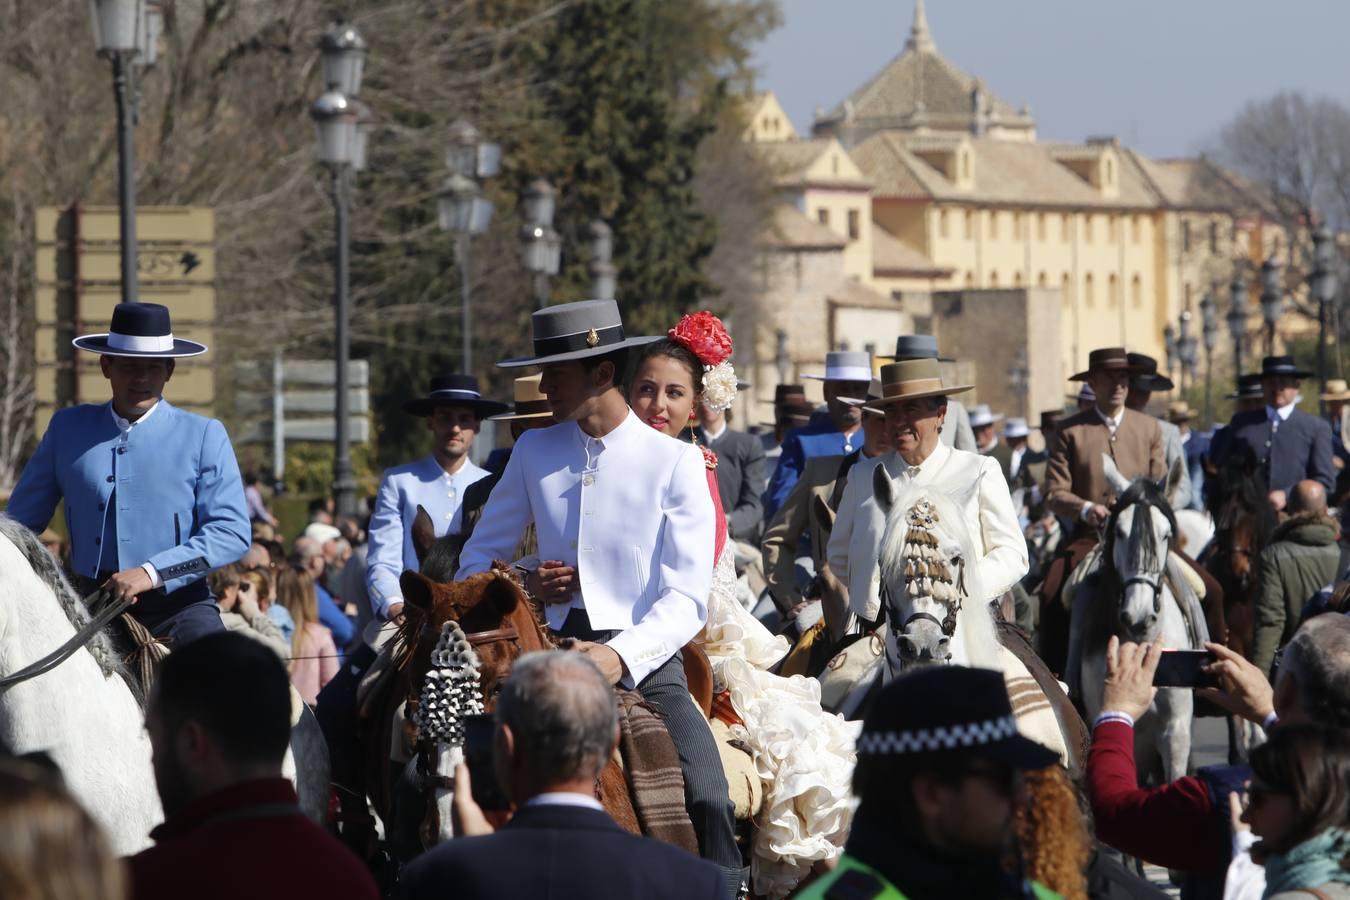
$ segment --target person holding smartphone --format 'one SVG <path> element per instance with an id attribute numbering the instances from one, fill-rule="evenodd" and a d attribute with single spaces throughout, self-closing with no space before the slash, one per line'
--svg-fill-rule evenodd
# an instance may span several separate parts
<path id="1" fill-rule="evenodd" d="M 233 564 L 211 573 L 208 579 L 220 611 L 221 620 L 227 631 L 237 631 L 264 644 L 274 651 L 282 660 L 290 660 L 290 647 L 280 628 L 273 622 L 262 608 L 255 580 L 247 576 L 238 564 Z"/>

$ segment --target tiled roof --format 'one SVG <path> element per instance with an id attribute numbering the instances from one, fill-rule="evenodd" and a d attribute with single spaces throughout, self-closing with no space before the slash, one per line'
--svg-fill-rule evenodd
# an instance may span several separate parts
<path id="1" fill-rule="evenodd" d="M 901 274 L 939 277 L 951 273 L 951 268 L 939 266 L 917 249 L 905 243 L 873 222 L 872 235 L 874 273 L 882 275 L 896 275 Z"/>
<path id="2" fill-rule="evenodd" d="M 1120 167 L 1118 197 L 1107 197 L 1058 160 L 1063 156 L 1082 152 L 1090 159 L 1103 150 L 1099 147 L 1006 141 L 989 138 L 969 138 L 973 153 L 973 188 L 964 191 L 909 149 L 910 135 L 898 132 L 884 132 L 868 138 L 853 153 L 854 160 L 875 185 L 877 197 L 921 198 L 976 203 L 1039 206 L 1063 206 L 1079 208 L 1146 208 L 1158 205 L 1155 193 L 1134 168 Z"/>
<path id="3" fill-rule="evenodd" d="M 1136 166 L 1155 187 L 1163 202 L 1168 206 L 1181 209 L 1218 210 L 1234 213 L 1274 213 L 1270 199 L 1265 192 L 1203 157 L 1186 159 L 1154 160 L 1134 151 L 1126 151 L 1129 162 Z"/>
<path id="4" fill-rule="evenodd" d="M 826 226 L 811 219 L 794 207 L 786 204 L 781 204 L 775 210 L 772 230 L 763 239 L 764 245 L 776 249 L 841 249 L 847 245 L 846 239 Z"/>
<path id="5" fill-rule="evenodd" d="M 849 276 L 825 293 L 827 300 L 840 305 L 851 307 L 890 309 L 899 309 L 899 303 L 892 297 L 864 285 L 854 277 Z"/>
<path id="6" fill-rule="evenodd" d="M 770 170 L 779 184 L 799 183 L 805 176 L 807 172 L 835 143 L 832 138 L 812 138 L 814 139 L 761 142 L 754 144 L 754 148 L 765 155 Z M 868 182 L 845 176 L 836 176 L 820 180 L 844 187 L 865 187 Z"/>

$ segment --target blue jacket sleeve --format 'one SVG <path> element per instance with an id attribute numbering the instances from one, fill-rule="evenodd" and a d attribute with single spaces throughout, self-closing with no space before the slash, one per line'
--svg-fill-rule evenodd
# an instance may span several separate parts
<path id="1" fill-rule="evenodd" d="M 1336 471 L 1334 467 L 1330 426 L 1323 420 L 1319 418 L 1314 420 L 1315 428 L 1307 473 L 1307 477 L 1323 484 L 1329 495 L 1335 493 Z"/>
<path id="2" fill-rule="evenodd" d="M 404 548 L 405 536 L 398 485 L 387 475 L 381 480 L 368 530 L 367 572 L 366 579 L 372 609 L 377 618 L 387 618 L 389 606 L 402 601 L 399 579 L 404 569 Z"/>
<path id="3" fill-rule="evenodd" d="M 804 455 L 799 434 L 794 431 L 785 436 L 778 464 L 770 480 L 764 498 L 764 520 L 771 520 L 786 499 L 800 476 L 804 466 Z"/>
<path id="4" fill-rule="evenodd" d="M 7 515 L 31 530 L 39 533 L 49 525 L 62 495 L 55 469 L 55 436 L 57 420 L 54 418 L 32 457 L 26 465 L 5 509 Z"/>
<path id="5" fill-rule="evenodd" d="M 238 561 L 248 551 L 251 540 L 251 529 L 247 515 L 242 481 L 235 456 L 224 427 L 219 421 L 210 420 L 203 433 L 199 470 L 195 487 L 194 528 L 183 544 L 153 555 L 149 560 L 164 581 L 163 591 L 171 593 L 206 575 L 208 571 Z"/>
<path id="6" fill-rule="evenodd" d="M 338 606 L 327 590 L 320 588 L 316 585 L 320 623 L 329 629 L 339 650 L 345 649 L 351 642 L 355 633 L 355 628 L 351 621 Z"/>

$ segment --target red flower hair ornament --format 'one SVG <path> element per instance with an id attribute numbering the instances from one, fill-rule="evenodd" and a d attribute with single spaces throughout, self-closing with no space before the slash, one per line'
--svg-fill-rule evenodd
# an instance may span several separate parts
<path id="1" fill-rule="evenodd" d="M 737 391 L 737 379 L 733 368 L 729 361 L 733 348 L 733 343 L 721 320 L 707 310 L 684 316 L 668 333 L 670 338 L 690 350 L 703 363 L 702 390 L 702 403 L 713 411 L 722 411 L 731 407 Z"/>

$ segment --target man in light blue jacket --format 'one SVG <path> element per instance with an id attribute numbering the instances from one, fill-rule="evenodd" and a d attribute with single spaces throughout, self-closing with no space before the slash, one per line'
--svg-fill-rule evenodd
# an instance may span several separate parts
<path id="1" fill-rule="evenodd" d="M 35 532 L 45 529 L 62 499 L 71 545 L 71 563 L 78 589 L 85 593 L 106 583 L 114 599 L 138 598 L 131 612 L 142 625 L 173 647 L 224 628 L 204 578 L 210 570 L 237 561 L 249 550 L 250 532 L 240 471 L 222 423 L 178 409 L 162 398 L 162 391 L 174 372 L 175 358 L 200 355 L 205 345 L 173 337 L 168 308 L 152 303 L 121 303 L 115 308 L 109 332 L 74 339 L 76 348 L 100 354 L 100 366 L 112 389 L 111 402 L 59 409 L 11 495 L 6 513 Z"/>

